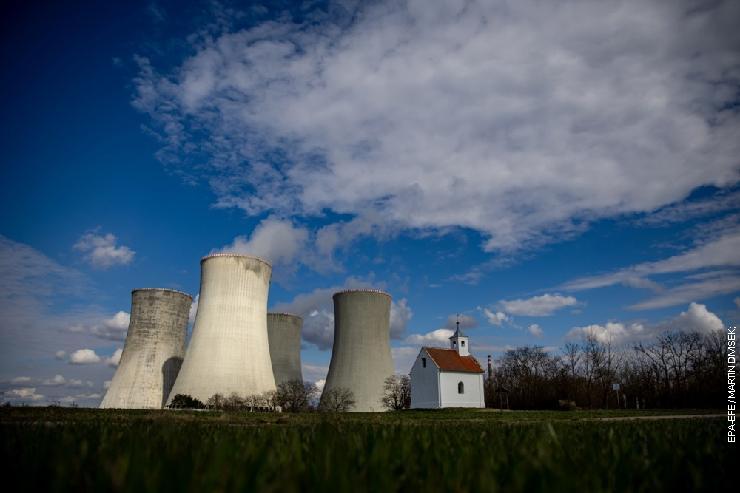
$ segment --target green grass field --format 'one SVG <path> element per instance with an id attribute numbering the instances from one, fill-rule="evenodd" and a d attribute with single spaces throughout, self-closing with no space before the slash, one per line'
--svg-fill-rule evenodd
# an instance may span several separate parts
<path id="1" fill-rule="evenodd" d="M 6 484 L 22 484 L 25 490 L 56 491 L 280 491 L 460 491 L 721 491 L 730 484 L 729 472 L 735 456 L 725 439 L 725 420 L 721 418 L 611 421 L 598 420 L 606 417 L 678 414 L 674 411 L 652 412 L 512 412 L 447 410 L 439 412 L 409 412 L 374 414 L 289 414 L 150 411 L 109 411 L 51 408 L 16 408 L 0 410 L 3 467 Z M 684 411 L 680 414 L 703 414 L 707 411 Z"/>

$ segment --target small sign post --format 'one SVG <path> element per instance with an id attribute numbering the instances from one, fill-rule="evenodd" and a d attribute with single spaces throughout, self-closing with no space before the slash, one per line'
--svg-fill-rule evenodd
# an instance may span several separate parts
<path id="1" fill-rule="evenodd" d="M 620 395 L 619 397 L 620 384 L 618 383 L 613 383 L 612 385 L 612 389 L 615 391 L 616 395 L 616 400 L 617 404 L 616 409 L 619 409 L 620 405 Z"/>

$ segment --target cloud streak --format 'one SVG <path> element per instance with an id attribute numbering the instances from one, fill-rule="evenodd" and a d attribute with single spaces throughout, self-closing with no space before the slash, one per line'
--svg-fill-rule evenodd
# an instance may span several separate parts
<path id="1" fill-rule="evenodd" d="M 740 290 L 740 275 L 737 270 L 740 265 L 740 228 L 734 227 L 715 238 L 707 240 L 683 253 L 661 260 L 633 265 L 610 273 L 579 278 L 566 283 L 561 287 L 566 290 L 577 291 L 601 288 L 618 285 L 652 290 L 655 294 L 644 301 L 631 305 L 631 309 L 640 310 L 651 309 L 678 305 Z M 650 278 L 652 277 L 678 274 L 685 276 L 680 283 L 666 288 Z"/>
<path id="2" fill-rule="evenodd" d="M 515 315 L 530 316 L 548 316 L 563 308 L 571 306 L 575 306 L 578 302 L 576 298 L 572 296 L 567 296 L 545 293 L 547 294 L 532 297 L 527 299 L 501 300 L 498 305 L 504 312 Z"/>
<path id="3" fill-rule="evenodd" d="M 74 249 L 83 253 L 86 260 L 94 267 L 102 269 L 106 269 L 118 265 L 129 265 L 133 260 L 136 252 L 124 245 L 117 245 L 117 240 L 116 236 L 110 233 L 103 235 L 97 234 L 96 230 L 84 234 L 74 245 Z"/>

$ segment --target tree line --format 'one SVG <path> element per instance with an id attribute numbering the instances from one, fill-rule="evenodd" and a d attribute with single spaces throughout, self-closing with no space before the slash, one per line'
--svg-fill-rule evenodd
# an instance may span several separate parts
<path id="1" fill-rule="evenodd" d="M 508 350 L 499 358 L 492 378 L 485 378 L 486 407 L 508 407 L 512 409 L 597 408 L 715 408 L 723 406 L 727 350 L 722 330 L 706 334 L 695 332 L 669 331 L 657 335 L 650 341 L 638 342 L 629 347 L 615 348 L 610 342 L 601 340 L 591 334 L 584 336 L 581 342 L 571 342 L 562 347 L 559 354 L 550 353 L 540 346 L 526 346 Z"/>
<path id="2" fill-rule="evenodd" d="M 171 409 L 204 409 L 226 411 L 258 411 L 309 412 L 313 411 L 326 412 L 346 412 L 354 406 L 355 398 L 352 391 L 341 387 L 337 387 L 321 392 L 315 384 L 296 380 L 278 384 L 276 391 L 267 392 L 257 395 L 243 397 L 235 393 L 226 396 L 217 393 L 208 399 L 205 403 L 189 395 L 181 394 L 175 395 L 167 407 Z M 409 407 L 411 395 L 409 375 L 391 375 L 384 381 L 384 392 L 380 403 L 388 410 L 401 410 Z"/>
<path id="3" fill-rule="evenodd" d="M 341 388 L 333 388 L 322 393 L 320 399 L 318 397 L 320 392 L 317 386 L 313 383 L 297 380 L 281 383 L 276 390 L 244 397 L 236 393 L 225 396 L 219 393 L 213 395 L 205 403 L 187 394 L 178 394 L 174 396 L 171 402 L 167 407 L 171 409 L 204 409 L 226 411 L 243 411 L 258 412 L 263 411 L 306 412 L 310 411 L 341 412 L 348 411 L 355 403 L 354 395 L 349 389 Z"/>

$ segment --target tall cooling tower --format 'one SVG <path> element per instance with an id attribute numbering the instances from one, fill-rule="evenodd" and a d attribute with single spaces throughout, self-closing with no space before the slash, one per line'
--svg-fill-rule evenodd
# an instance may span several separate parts
<path id="1" fill-rule="evenodd" d="M 334 338 L 331 361 L 324 392 L 334 388 L 346 388 L 354 393 L 355 405 L 352 411 L 384 411 L 381 401 L 383 395 L 385 378 L 395 373 L 391 355 L 389 335 L 391 298 L 389 294 L 376 290 L 364 289 L 342 291 L 334 294 Z"/>
<path id="2" fill-rule="evenodd" d="M 303 381 L 301 365 L 301 330 L 303 322 L 301 317 L 286 313 L 267 313 L 267 324 L 269 340 L 269 348 L 276 385 L 290 381 Z"/>
<path id="3" fill-rule="evenodd" d="M 120 361 L 109 388 L 100 406 L 102 408 L 162 408 L 168 397 L 180 369 L 184 356 L 188 317 L 192 301 L 191 296 L 174 289 L 133 289 L 130 322 Z"/>
<path id="4" fill-rule="evenodd" d="M 267 328 L 267 300 L 272 265 L 261 259 L 250 256 L 231 254 L 215 254 L 204 257 L 201 261 L 201 280 L 199 304 L 190 341 L 182 367 L 170 395 L 170 401 L 176 394 L 186 394 L 205 402 L 216 393 L 226 396 L 235 393 L 243 397 L 259 394 L 276 389 L 270 357 Z"/>

